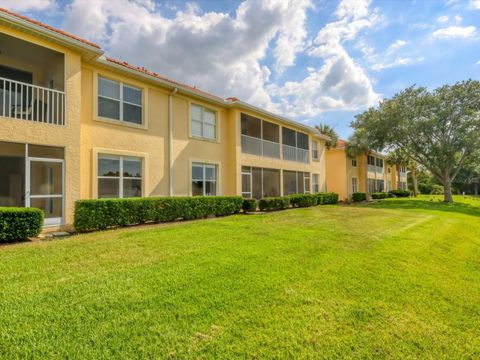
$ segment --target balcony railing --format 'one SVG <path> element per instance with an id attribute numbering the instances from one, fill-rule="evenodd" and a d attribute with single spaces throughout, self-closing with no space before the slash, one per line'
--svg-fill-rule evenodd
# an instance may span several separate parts
<path id="1" fill-rule="evenodd" d="M 242 152 L 245 153 L 262 156 L 274 158 L 280 158 L 280 144 L 270 141 L 246 135 L 241 135 L 241 140 Z"/>
<path id="2" fill-rule="evenodd" d="M 383 174 L 384 170 L 384 168 L 382 167 L 377 166 L 368 164 L 368 171 L 371 172 L 379 174 Z"/>
<path id="3" fill-rule="evenodd" d="M 16 81 L 0 77 L 0 116 L 7 117 L 35 122 L 59 125 L 65 125 L 65 92 L 46 88 L 26 83 Z"/>
<path id="4" fill-rule="evenodd" d="M 286 160 L 307 163 L 309 162 L 309 150 L 299 148 L 283 144 L 283 159 Z"/>

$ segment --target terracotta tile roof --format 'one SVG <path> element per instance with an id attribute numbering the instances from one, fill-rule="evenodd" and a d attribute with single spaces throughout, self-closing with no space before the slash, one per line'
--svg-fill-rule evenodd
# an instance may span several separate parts
<path id="1" fill-rule="evenodd" d="M 337 143 L 336 148 L 341 149 L 339 148 L 344 148 L 346 145 L 347 143 L 348 142 L 342 139 L 338 139 Z"/>
<path id="2" fill-rule="evenodd" d="M 16 17 L 20 19 L 28 22 L 42 27 L 49 30 L 68 37 L 72 39 L 76 40 L 85 44 L 96 48 L 101 49 L 99 45 L 71 34 L 56 28 L 50 26 L 46 24 L 32 19 L 22 15 L 16 13 L 6 9 L 0 7 L 0 12 Z"/>
<path id="3" fill-rule="evenodd" d="M 192 86 L 166 78 L 155 72 L 153 72 L 143 67 L 136 66 L 128 63 L 128 62 L 116 59 L 110 57 L 106 57 L 107 61 L 124 67 L 156 78 L 170 83 L 173 85 L 180 86 L 188 89 L 191 91 L 196 93 L 200 95 L 207 96 L 213 98 L 218 101 L 224 102 L 225 100 L 222 98 Z"/>

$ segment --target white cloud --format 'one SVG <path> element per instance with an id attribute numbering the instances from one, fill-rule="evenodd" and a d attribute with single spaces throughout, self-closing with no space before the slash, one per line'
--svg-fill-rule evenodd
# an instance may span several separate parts
<path id="1" fill-rule="evenodd" d="M 326 25 L 308 47 L 306 23 L 307 11 L 312 8 L 312 0 L 246 0 L 240 4 L 233 15 L 219 12 L 202 12 L 197 6 L 192 4 L 177 12 L 173 18 L 163 17 L 151 0 L 73 0 L 66 10 L 65 29 L 73 33 L 104 44 L 108 54 L 150 69 L 168 77 L 191 84 L 221 96 L 234 96 L 259 106 L 290 116 L 315 116 L 326 110 L 338 109 L 347 110 L 357 109 L 374 104 L 379 97 L 362 67 L 353 60 L 344 48 L 344 43 L 355 39 L 360 31 L 373 27 L 379 20 L 378 12 L 369 10 L 369 0 L 344 0 L 338 5 L 336 12 L 337 20 Z M 272 74 L 281 74 L 287 67 L 294 65 L 299 52 L 312 58 L 312 64 L 321 59 L 321 65 L 312 65 L 303 79 L 296 82 L 272 83 Z M 274 60 L 264 65 L 265 55 L 271 51 Z"/>
<path id="2" fill-rule="evenodd" d="M 399 57 L 392 62 L 385 64 L 375 64 L 372 66 L 372 70 L 377 71 L 381 71 L 385 69 L 401 66 L 411 65 L 414 64 L 419 63 L 425 60 L 425 58 L 423 57 L 417 58 Z"/>
<path id="3" fill-rule="evenodd" d="M 454 18 L 457 23 L 460 23 L 462 21 L 462 17 L 461 16 L 457 14 Z"/>
<path id="4" fill-rule="evenodd" d="M 443 23 L 448 22 L 449 18 L 449 16 L 445 15 L 438 17 L 437 20 L 438 22 Z"/>
<path id="5" fill-rule="evenodd" d="M 471 0 L 471 6 L 475 9 L 479 9 L 480 11 L 480 0 Z"/>
<path id="6" fill-rule="evenodd" d="M 29 11 L 40 11 L 54 8 L 56 4 L 55 0 L 0 0 L 0 7 L 2 7 L 12 11 L 26 12 Z"/>
<path id="7" fill-rule="evenodd" d="M 439 29 L 433 32 L 433 37 L 447 39 L 455 39 L 453 38 L 465 39 L 474 37 L 476 34 L 476 30 L 475 26 L 468 26 L 464 27 L 458 26 L 450 26 L 450 27 Z"/>
<path id="8" fill-rule="evenodd" d="M 408 44 L 408 42 L 404 40 L 396 40 L 395 42 L 390 45 L 387 49 L 387 54 L 391 54 L 395 52 L 401 48 Z"/>
<path id="9" fill-rule="evenodd" d="M 477 62 L 476 64 L 480 65 L 480 60 L 478 61 Z"/>

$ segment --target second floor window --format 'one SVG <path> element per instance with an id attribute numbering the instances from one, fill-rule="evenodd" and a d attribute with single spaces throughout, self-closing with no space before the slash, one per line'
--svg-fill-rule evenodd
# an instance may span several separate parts
<path id="1" fill-rule="evenodd" d="M 313 160 L 317 160 L 319 159 L 318 152 L 318 142 L 316 141 L 312 141 L 312 158 Z"/>
<path id="2" fill-rule="evenodd" d="M 98 76 L 98 116 L 101 117 L 134 124 L 142 124 L 142 90 L 138 88 Z"/>
<path id="3" fill-rule="evenodd" d="M 207 139 L 213 140 L 217 139 L 217 124 L 216 113 L 213 111 L 197 105 L 191 104 L 191 136 Z"/>

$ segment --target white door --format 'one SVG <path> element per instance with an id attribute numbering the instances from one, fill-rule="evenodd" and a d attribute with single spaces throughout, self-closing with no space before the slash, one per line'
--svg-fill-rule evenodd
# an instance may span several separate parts
<path id="1" fill-rule="evenodd" d="M 48 226 L 63 225 L 64 199 L 64 160 L 58 159 L 28 158 L 28 162 L 26 178 L 26 206 L 29 207 L 39 208 L 43 210 L 45 214 L 44 226 Z"/>

